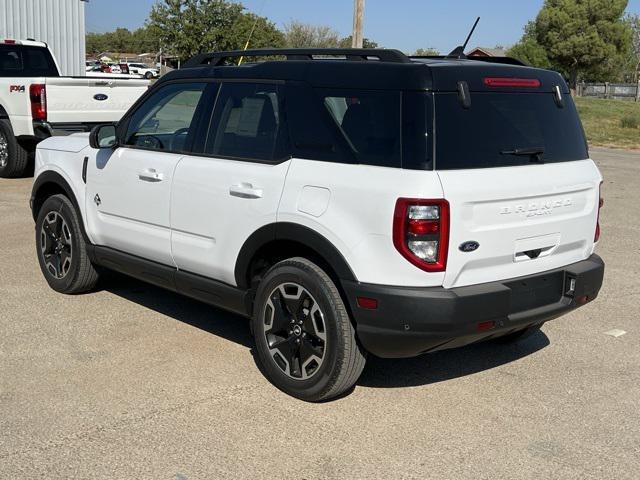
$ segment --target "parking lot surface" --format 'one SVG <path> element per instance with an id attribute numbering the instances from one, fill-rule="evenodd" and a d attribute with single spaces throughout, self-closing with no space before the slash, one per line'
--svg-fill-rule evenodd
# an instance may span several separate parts
<path id="1" fill-rule="evenodd" d="M 122 276 L 111 275 L 95 293 L 66 297 L 49 289 L 40 272 L 35 254 L 33 222 L 27 205 L 32 179 L 0 180 L 0 478 L 143 478 L 164 479 L 261 478 L 323 479 L 346 478 L 528 479 L 533 478 L 590 479 L 638 479 L 640 466 L 640 153 L 606 150 L 591 151 L 605 176 L 600 253 L 607 265 L 604 288 L 596 302 L 544 326 L 543 331 L 515 346 L 484 344 L 403 360 L 370 359 L 356 388 L 340 400 L 311 405 L 286 396 L 267 382 L 254 363 L 247 320 Z M 627 333 L 620 336 L 604 334 L 616 328 Z"/>

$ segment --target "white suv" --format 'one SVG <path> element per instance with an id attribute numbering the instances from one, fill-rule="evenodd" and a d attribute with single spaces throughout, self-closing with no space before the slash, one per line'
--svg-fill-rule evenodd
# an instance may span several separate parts
<path id="1" fill-rule="evenodd" d="M 268 379 L 281 390 L 311 402 L 338 396 L 356 384 L 368 352 L 383 357 L 406 357 L 494 338 L 510 342 L 536 331 L 542 324 L 596 298 L 602 282 L 604 263 L 593 253 L 598 239 L 601 175 L 589 156 L 579 118 L 564 80 L 557 73 L 525 67 L 510 59 L 410 58 L 394 50 L 265 50 L 201 55 L 159 80 L 116 125 L 103 125 L 88 133 L 39 143 L 31 204 L 36 225 L 37 253 L 46 281 L 58 292 L 75 293 L 91 290 L 98 279 L 98 266 L 113 269 L 251 318 L 258 360 Z M 241 55 L 268 60 L 237 65 L 227 60 Z"/>

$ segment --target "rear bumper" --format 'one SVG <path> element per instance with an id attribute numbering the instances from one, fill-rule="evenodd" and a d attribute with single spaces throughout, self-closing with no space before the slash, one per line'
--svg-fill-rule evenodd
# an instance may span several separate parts
<path id="1" fill-rule="evenodd" d="M 33 121 L 33 131 L 34 133 L 33 138 L 38 141 L 43 140 L 52 136 L 64 136 L 81 132 L 89 132 L 93 127 L 104 123 L 96 122 L 59 123 L 50 123 L 42 121 Z"/>
<path id="2" fill-rule="evenodd" d="M 452 348 L 503 335 L 554 319 L 596 298 L 602 284 L 605 264 L 599 256 L 593 255 L 586 260 L 557 269 L 529 276 L 471 286 L 447 289 L 441 287 L 419 288 L 385 286 L 342 281 L 357 325 L 359 340 L 368 351 L 378 356 L 391 358 L 410 357 L 431 351 Z M 357 297 L 373 298 L 378 301 L 377 309 L 364 309 L 357 305 Z"/>

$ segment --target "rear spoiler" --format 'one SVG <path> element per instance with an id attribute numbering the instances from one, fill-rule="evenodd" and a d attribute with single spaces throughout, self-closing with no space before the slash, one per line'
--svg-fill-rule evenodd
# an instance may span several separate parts
<path id="1" fill-rule="evenodd" d="M 503 57 L 489 57 L 473 56 L 469 56 L 464 59 L 474 61 L 479 61 L 489 63 L 502 64 L 524 66 L 530 66 L 530 65 L 519 60 L 511 57 L 501 56 Z M 423 59 L 446 60 L 450 60 L 453 58 L 449 56 L 414 56 L 416 55 L 408 57 L 414 59 Z"/>

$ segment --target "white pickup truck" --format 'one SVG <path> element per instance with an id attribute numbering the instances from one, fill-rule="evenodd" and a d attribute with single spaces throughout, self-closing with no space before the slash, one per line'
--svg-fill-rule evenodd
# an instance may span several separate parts
<path id="1" fill-rule="evenodd" d="M 100 77 L 62 77 L 55 59 L 45 43 L 28 40 L 0 40 L 0 177 L 15 177 L 25 175 L 37 142 L 54 135 L 64 135 L 76 132 L 88 131 L 96 124 L 117 121 L 150 85 L 147 79 Z"/>

